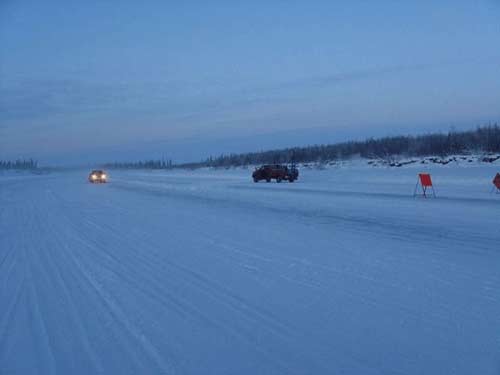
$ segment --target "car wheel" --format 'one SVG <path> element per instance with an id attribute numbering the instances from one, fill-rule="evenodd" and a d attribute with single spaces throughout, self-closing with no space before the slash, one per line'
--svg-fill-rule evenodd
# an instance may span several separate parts
<path id="1" fill-rule="evenodd" d="M 270 178 L 266 178 L 266 182 L 268 183 L 272 181 L 271 180 Z"/>
<path id="2" fill-rule="evenodd" d="M 257 178 L 253 178 L 254 183 L 257 183 L 259 180 Z"/>
<path id="3" fill-rule="evenodd" d="M 282 180 L 279 176 L 276 180 L 277 183 L 281 183 Z"/>

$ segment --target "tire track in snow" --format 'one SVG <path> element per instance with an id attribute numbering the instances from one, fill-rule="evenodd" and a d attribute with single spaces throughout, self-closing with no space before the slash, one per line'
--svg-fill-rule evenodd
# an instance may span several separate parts
<path id="1" fill-rule="evenodd" d="M 152 273 L 151 270 L 166 265 L 179 273 L 179 266 L 170 261 L 166 263 L 161 256 L 153 257 L 152 260 L 147 262 L 145 271 L 137 272 L 137 265 L 145 261 L 145 254 L 149 253 L 147 250 L 159 248 L 158 244 L 149 241 L 148 237 L 137 237 L 137 233 L 133 236 L 121 232 L 105 222 L 89 220 L 84 222 L 91 227 L 93 231 L 101 231 L 104 236 L 111 236 L 115 237 L 113 240 L 117 248 L 125 249 L 132 243 L 140 244 L 141 251 L 137 253 L 133 251 L 129 253 L 135 256 L 133 262 L 125 262 L 125 264 L 137 264 L 133 269 L 127 269 L 120 277 L 121 280 L 129 279 L 132 284 L 145 275 Z M 187 312 L 214 326 L 220 331 L 228 331 L 228 327 L 223 322 L 219 323 L 213 320 L 207 320 L 207 316 L 201 313 L 190 303 L 185 300 L 180 300 L 178 296 L 168 295 L 169 300 L 165 301 L 164 296 L 165 292 L 162 287 L 155 279 L 149 280 L 145 284 L 151 287 L 156 285 L 158 287 L 153 288 L 143 289 L 141 293 L 149 295 L 152 293 L 154 298 L 169 304 L 172 299 L 176 299 L 176 305 L 181 306 L 185 313 Z M 285 324 L 277 318 L 271 318 L 276 320 L 281 327 L 279 328 L 288 340 L 293 336 L 295 341 L 299 341 L 301 338 L 299 333 L 295 333 L 292 327 Z M 199 289 L 205 290 L 212 295 L 214 290 L 206 287 L 211 283 L 202 277 L 199 281 L 192 284 Z M 248 309 L 245 305 L 241 309 L 241 303 L 238 299 L 234 305 L 230 305 L 239 314 L 248 315 Z M 258 340 L 249 341 L 249 337 L 254 336 L 253 331 L 243 336 L 238 332 L 233 332 L 234 336 L 257 345 L 259 344 Z M 117 263 L 109 268 L 115 273 L 119 269 L 124 268 L 124 261 L 120 264 L 119 260 L 111 256 L 110 258 Z M 250 314 L 250 322 L 258 322 L 260 326 L 264 328 L 269 327 L 269 323 L 264 325 L 258 316 Z M 98 249 L 100 254 L 106 253 L 105 247 L 100 245 L 98 241 L 90 247 Z M 227 297 L 218 297 L 214 296 L 218 302 L 227 305 L 228 301 Z M 186 269 L 180 268 L 184 274 L 181 279 L 186 283 Z M 189 278 L 193 278 L 192 270 L 187 270 Z M 136 283 L 135 288 L 141 290 L 140 284 Z M 300 357 L 302 353 L 295 353 L 294 357 Z M 279 332 L 271 330 L 275 335 Z M 292 371 L 288 365 L 288 372 Z M 138 277 L 133 276 L 135 271 Z M 161 292 L 152 292 L 157 290 Z M 276 361 L 272 357 L 271 360 Z M 324 369 L 318 371 L 326 371 Z M 141 255 L 139 258 L 137 254 Z"/>
<path id="2" fill-rule="evenodd" d="M 367 295 L 361 294 L 356 294 L 352 292 L 346 290 L 345 294 L 347 295 L 351 295 L 353 300 L 358 301 L 362 300 L 365 304 L 369 302 Z M 370 300 L 372 300 L 372 305 L 375 306 L 380 306 L 380 304 L 378 300 L 372 296 L 371 295 Z M 146 240 L 142 239 L 139 241 L 135 241 L 135 240 L 132 242 L 139 242 L 143 244 Z M 103 229 L 103 232 L 108 233 L 108 229 Z M 346 353 L 345 357 L 350 357 L 349 353 Z M 412 310 L 408 310 L 409 312 L 414 313 Z M 404 307 L 403 305 L 399 305 L 399 307 Z M 341 347 L 340 349 L 339 347 L 339 351 L 342 351 Z M 367 368 L 371 366 L 367 364 Z M 357 358 L 353 358 L 354 361 Z M 220 241 L 223 242 L 225 241 Z"/>
<path id="3" fill-rule="evenodd" d="M 0 316 L 0 363 L 4 363 L 4 360 L 1 359 L 5 357 L 6 345 L 6 341 L 9 337 L 7 334 L 9 327 L 11 327 L 15 316 L 16 316 L 19 309 L 23 294 L 26 289 L 26 276 L 25 272 L 22 272 L 21 277 L 21 281 L 17 283 L 17 288 L 13 290 L 12 294 L 9 300 L 11 301 L 6 301 L 1 311 Z M 10 273 L 16 270 L 16 262 L 13 262 L 11 267 L 6 275 L 6 283 L 8 286 L 9 277 Z"/>
<path id="4" fill-rule="evenodd" d="M 143 262 L 146 266 L 151 267 L 168 268 L 170 273 L 173 271 L 180 273 L 183 280 L 188 282 L 195 287 L 203 291 L 217 300 L 231 308 L 240 312 L 252 314 L 256 316 L 255 320 L 260 321 L 264 320 L 270 325 L 275 326 L 275 333 L 281 332 L 282 335 L 291 328 L 283 324 L 281 320 L 271 314 L 256 306 L 253 306 L 247 301 L 233 293 L 227 288 L 204 276 L 200 273 L 186 267 L 174 261 L 165 259 L 155 252 L 155 258 L 148 259 L 144 256 L 135 258 L 138 262 Z M 139 242 L 143 248 L 146 247 L 150 250 L 156 249 L 160 246 L 146 237 L 142 237 L 135 242 Z M 105 225 L 103 226 L 94 226 L 95 230 L 99 230 L 107 234 L 113 231 Z M 116 258 L 112 258 L 117 262 L 120 262 Z"/>
<path id="5" fill-rule="evenodd" d="M 130 267 L 126 266 L 122 263 L 117 263 L 108 269 L 118 274 L 121 281 L 128 283 L 129 287 L 133 288 L 139 291 L 141 295 L 149 296 L 151 300 L 162 303 L 165 308 L 173 308 L 182 317 L 189 315 L 195 318 L 199 321 L 211 326 L 219 332 L 226 332 L 233 337 L 250 343 L 254 346 L 254 350 L 258 352 L 272 362 L 274 362 L 286 372 L 291 374 L 296 372 L 285 362 L 277 359 L 269 355 L 269 353 L 259 347 L 259 340 L 251 338 L 250 331 L 244 334 L 221 321 L 210 317 L 202 312 L 190 301 L 175 294 L 168 292 L 164 285 L 159 283 L 156 279 L 145 276 L 154 273 L 148 268 L 142 272 L 137 272 L 138 264 L 143 263 L 150 267 L 159 263 L 153 262 L 145 262 L 144 258 L 136 258 L 134 261 L 135 267 Z M 235 310 L 240 314 L 246 310 L 241 308 Z M 181 279 L 184 284 L 187 280 L 183 277 Z M 123 269 L 123 273 L 119 273 L 117 269 Z M 143 283 L 149 286 L 147 288 L 143 287 Z M 146 281 L 145 283 L 138 282 L 137 280 Z M 99 249 L 105 251 L 105 247 Z M 94 245 L 89 247 L 95 249 Z M 145 242 L 139 241 L 143 244 Z"/>
<path id="6" fill-rule="evenodd" d="M 35 252 L 37 251 L 27 244 L 23 248 L 23 260 L 25 269 L 29 303 L 30 307 L 29 312 L 32 337 L 36 339 L 36 344 L 38 353 L 38 366 L 45 369 L 42 371 L 49 374 L 55 374 L 57 369 L 55 355 L 50 333 L 40 306 L 40 300 L 37 289 L 40 281 L 34 277 L 33 264 Z M 41 234 L 39 213 L 36 207 L 33 197 L 30 197 L 30 211 L 32 214 L 30 222 L 30 233 L 34 233 Z"/>
<path id="7" fill-rule="evenodd" d="M 254 323 L 260 323 L 263 328 L 268 328 L 275 335 L 289 338 L 290 333 L 278 319 L 266 317 L 258 308 L 249 306 L 247 302 L 230 294 L 226 290 L 197 274 L 170 261 L 166 261 L 162 258 L 157 256 L 150 258 L 144 256 L 150 249 L 157 248 L 158 244 L 150 244 L 147 237 L 131 237 L 117 231 L 106 223 L 98 222 L 91 220 L 79 218 L 74 226 L 79 229 L 79 233 L 89 232 L 82 224 L 91 226 L 91 231 L 99 231 L 107 237 L 114 237 L 115 248 L 125 249 L 130 248 L 131 243 L 140 244 L 142 252 L 132 251 L 125 253 L 133 257 L 132 262 L 123 262 L 123 258 L 119 260 L 107 252 L 105 247 L 97 241 L 88 243 L 87 248 L 96 256 L 107 254 L 107 259 L 114 263 L 108 268 L 113 274 L 119 274 L 120 280 L 126 281 L 143 295 L 147 295 L 156 301 L 160 301 L 168 306 L 174 305 L 179 308 L 182 314 L 189 314 L 204 322 L 213 326 L 219 331 L 225 331 L 242 340 L 252 343 L 258 351 L 272 362 L 277 362 L 276 358 L 270 357 L 268 353 L 258 347 L 258 338 L 253 338 L 256 332 L 248 331 L 243 335 L 238 331 L 227 326 L 224 321 L 217 321 L 200 312 L 191 302 L 165 291 L 165 287 L 149 275 L 157 273 L 150 270 L 166 267 L 170 268 L 169 275 L 174 271 L 182 274 L 177 277 L 182 283 L 192 286 L 220 304 L 225 306 L 240 315 L 251 324 L 247 326 L 252 327 Z M 278 361 L 280 366 L 289 373 L 295 372 L 286 362 Z M 80 241 L 85 244 L 90 239 L 80 236 Z M 138 271 L 138 267 L 141 263 L 145 265 L 146 269 Z M 74 218 L 66 217 L 70 222 L 75 220 Z M 142 284 L 148 285 L 147 289 L 142 287 Z M 146 281 L 140 283 L 136 280 Z M 129 266 L 134 263 L 134 268 Z M 266 319 L 266 323 L 261 319 Z"/>
<path id="8" fill-rule="evenodd" d="M 156 363 L 158 368 L 162 374 L 170 374 L 175 373 L 174 368 L 159 354 L 158 350 L 149 340 L 128 318 L 126 313 L 120 307 L 111 294 L 104 289 L 92 275 L 90 269 L 85 266 L 76 252 L 72 251 L 62 241 L 60 245 L 67 250 L 66 254 L 70 255 L 69 261 L 66 265 L 72 264 L 74 269 L 78 270 L 80 275 L 82 275 L 86 284 L 92 288 L 101 301 L 102 306 L 106 307 L 107 311 L 113 316 L 116 323 L 123 327 L 133 340 L 140 345 L 148 356 Z M 60 198 L 52 194 L 52 199 L 54 206 L 59 205 L 58 214 L 66 219 L 65 224 L 71 224 L 67 221 L 69 218 L 63 207 L 60 207 L 61 203 Z M 72 239 L 72 243 L 77 238 L 82 238 L 81 231 L 81 227 L 76 230 L 73 226 Z M 92 248 L 87 241 L 83 240 L 81 243 L 87 246 L 79 249 Z M 132 348 L 129 348 L 130 353 L 134 352 Z"/>
<path id="9" fill-rule="evenodd" d="M 94 369 L 93 373 L 103 374 L 105 372 L 99 357 L 93 348 L 88 338 L 88 334 L 85 330 L 82 323 L 85 317 L 76 306 L 74 294 L 76 293 L 76 290 L 71 290 L 69 281 L 62 271 L 63 267 L 67 272 L 69 261 L 60 262 L 66 258 L 65 253 L 69 250 L 67 243 L 62 236 L 60 231 L 52 230 L 51 233 L 56 246 L 49 251 L 41 251 L 39 256 L 45 266 L 46 274 L 48 277 L 52 276 L 52 281 L 54 289 L 60 291 L 66 303 L 65 308 L 66 315 L 72 324 L 72 336 L 77 336 L 82 346 Z M 51 218 L 47 216 L 45 222 L 52 222 Z M 72 277 L 75 281 L 75 275 L 73 272 Z M 49 231 L 49 227 L 44 229 Z"/>

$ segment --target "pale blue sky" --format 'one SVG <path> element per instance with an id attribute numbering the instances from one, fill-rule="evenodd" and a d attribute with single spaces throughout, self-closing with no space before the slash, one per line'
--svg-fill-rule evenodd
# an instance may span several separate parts
<path id="1" fill-rule="evenodd" d="M 0 157 L 35 157 L 43 161 L 87 162 L 100 159 L 111 160 L 166 156 L 178 161 L 199 159 L 211 153 L 245 151 L 270 147 L 342 140 L 349 137 L 362 138 L 374 135 L 415 133 L 473 126 L 500 120 L 500 2 L 495 0 L 473 1 L 225 1 L 172 2 L 166 1 L 44 1 L 2 0 L 0 4 Z"/>

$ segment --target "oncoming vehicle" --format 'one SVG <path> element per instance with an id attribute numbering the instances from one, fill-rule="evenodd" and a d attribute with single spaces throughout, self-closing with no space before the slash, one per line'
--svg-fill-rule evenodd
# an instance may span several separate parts
<path id="1" fill-rule="evenodd" d="M 297 168 L 293 165 L 289 167 L 285 165 L 276 164 L 274 165 L 264 165 L 258 168 L 256 168 L 252 175 L 254 182 L 258 182 L 262 180 L 269 182 L 274 178 L 278 184 L 279 183 L 284 180 L 291 182 L 297 180 L 299 173 Z"/>
<path id="2" fill-rule="evenodd" d="M 103 170 L 93 170 L 89 175 L 88 180 L 89 178 L 89 182 L 94 183 L 106 183 L 107 181 L 108 176 L 107 175 Z"/>

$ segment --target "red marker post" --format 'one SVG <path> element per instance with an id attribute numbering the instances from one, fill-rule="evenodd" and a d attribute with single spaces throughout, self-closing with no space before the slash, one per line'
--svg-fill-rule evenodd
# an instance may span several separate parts
<path id="1" fill-rule="evenodd" d="M 500 173 L 497 173 L 495 177 L 492 181 L 496 189 L 496 192 L 497 194 L 500 193 Z"/>
<path id="2" fill-rule="evenodd" d="M 418 195 L 417 191 L 420 184 L 422 191 L 422 196 L 426 198 L 427 198 L 427 192 L 429 188 L 433 191 L 432 192 L 433 197 L 436 197 L 432 181 L 430 174 L 424 173 L 420 173 L 418 176 L 417 184 L 416 184 L 414 193 L 414 197 Z"/>

